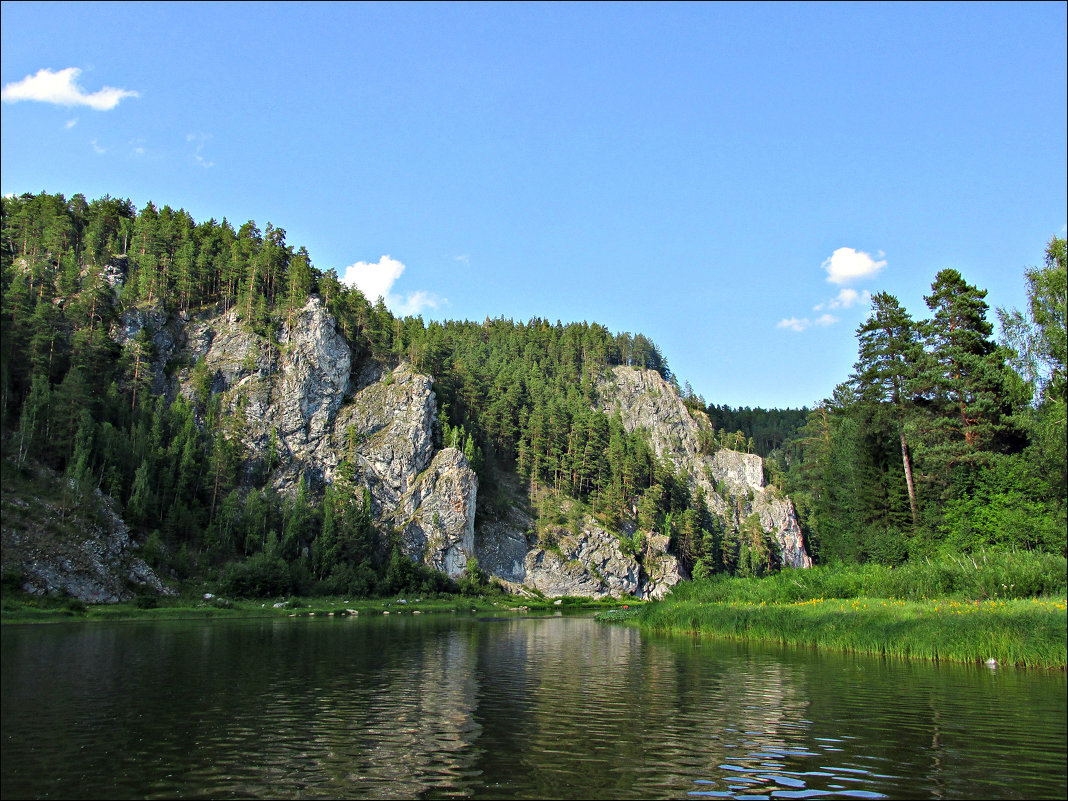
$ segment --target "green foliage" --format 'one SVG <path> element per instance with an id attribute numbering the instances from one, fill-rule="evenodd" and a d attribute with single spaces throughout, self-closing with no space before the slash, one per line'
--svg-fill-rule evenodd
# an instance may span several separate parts
<path id="1" fill-rule="evenodd" d="M 900 564 L 950 547 L 966 553 L 977 548 L 1012 547 L 1065 553 L 1065 487 L 1067 480 L 1064 407 L 1049 390 L 1059 373 L 1056 336 L 1043 334 L 1038 318 L 1056 323 L 1057 242 L 1047 249 L 1047 271 L 1029 271 L 1032 317 L 1000 311 L 1009 341 L 1023 350 L 1024 357 L 992 341 L 984 292 L 970 285 L 954 269 L 939 272 L 926 299 L 932 318 L 914 324 L 895 299 L 883 292 L 873 297 L 872 317 L 858 329 L 859 358 L 852 378 L 811 413 L 796 440 L 783 449 L 791 456 L 784 486 L 796 503 L 810 550 L 818 561 L 848 560 Z M 1047 354 L 1041 370 L 1033 354 Z M 1013 371 L 1015 365 L 1028 380 Z"/>
<path id="2" fill-rule="evenodd" d="M 1066 523 L 1064 507 L 1047 503 L 1044 497 L 1044 484 L 1036 474 L 1034 464 L 1019 456 L 997 455 L 974 476 L 968 487 L 946 505 L 942 528 L 946 545 L 962 553 L 968 553 L 995 545 L 1065 554 L 1065 539 Z"/>
<path id="3" fill-rule="evenodd" d="M 225 594 L 245 598 L 260 598 L 287 594 L 290 590 L 291 582 L 289 571 L 285 562 L 279 556 L 261 552 L 250 557 L 242 562 L 232 562 L 227 564 L 220 582 L 220 589 Z"/>

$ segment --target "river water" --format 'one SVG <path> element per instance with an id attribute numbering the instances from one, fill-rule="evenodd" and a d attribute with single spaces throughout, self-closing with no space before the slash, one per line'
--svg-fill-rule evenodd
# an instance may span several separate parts
<path id="1" fill-rule="evenodd" d="M 10 798 L 442 798 L 1064 798 L 1066 794 L 1066 680 L 1065 673 L 909 662 L 646 633 L 581 617 L 483 619 L 445 614 L 382 618 L 311 618 L 2 627 L 2 797 Z"/>

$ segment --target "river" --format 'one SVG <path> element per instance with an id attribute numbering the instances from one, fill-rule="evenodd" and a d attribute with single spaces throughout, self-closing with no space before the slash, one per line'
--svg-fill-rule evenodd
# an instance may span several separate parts
<path id="1" fill-rule="evenodd" d="M 898 661 L 781 647 L 661 635 L 569 616 L 490 619 L 452 615 L 394 616 L 382 618 L 316 618 L 32 625 L 2 628 L 2 798 L 701 798 L 1064 798 L 1066 794 L 1066 678 L 1065 673 Z"/>

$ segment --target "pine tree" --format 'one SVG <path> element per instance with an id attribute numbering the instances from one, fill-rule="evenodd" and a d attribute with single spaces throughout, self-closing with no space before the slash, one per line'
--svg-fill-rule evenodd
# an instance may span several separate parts
<path id="1" fill-rule="evenodd" d="M 923 325 L 928 351 L 918 378 L 930 397 L 934 418 L 928 426 L 926 450 L 945 477 L 954 466 L 980 463 L 986 453 L 998 448 L 999 441 L 1009 434 L 1007 401 L 1011 396 L 1006 386 L 1005 355 L 990 338 L 993 326 L 985 319 L 988 307 L 984 300 L 986 292 L 966 283 L 957 270 L 947 269 L 939 272 L 932 286 L 932 294 L 924 298 L 934 315 Z"/>
<path id="2" fill-rule="evenodd" d="M 913 401 L 916 367 L 924 355 L 917 329 L 908 313 L 892 295 L 881 291 L 872 297 L 872 313 L 868 320 L 858 328 L 859 358 L 854 367 L 853 383 L 861 400 L 875 405 L 878 410 L 886 408 L 893 417 L 899 440 L 913 526 L 917 528 L 919 520 L 911 453 L 907 435 L 908 421 L 915 413 L 915 405 Z"/>

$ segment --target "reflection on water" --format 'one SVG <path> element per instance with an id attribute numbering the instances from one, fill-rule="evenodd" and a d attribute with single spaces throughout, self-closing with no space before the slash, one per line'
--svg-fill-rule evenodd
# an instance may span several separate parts
<path id="1" fill-rule="evenodd" d="M 680 798 L 684 797 L 771 798 L 1065 797 L 1066 689 L 1065 674 L 909 663 L 641 633 L 634 629 L 563 617 L 494 620 L 393 616 L 385 619 L 299 619 L 186 623 L 4 627 L 2 651 L 2 796 L 44 797 Z"/>

